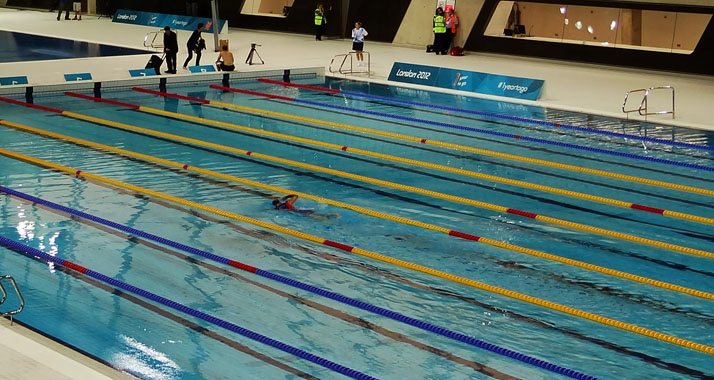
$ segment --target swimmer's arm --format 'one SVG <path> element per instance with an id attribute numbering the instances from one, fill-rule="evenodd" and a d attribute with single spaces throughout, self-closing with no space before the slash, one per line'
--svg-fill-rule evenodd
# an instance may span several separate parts
<path id="1" fill-rule="evenodd" d="M 285 203 L 288 209 L 294 210 L 294 207 L 293 203 L 299 198 L 298 195 L 292 194 L 285 196 L 282 199 Z"/>

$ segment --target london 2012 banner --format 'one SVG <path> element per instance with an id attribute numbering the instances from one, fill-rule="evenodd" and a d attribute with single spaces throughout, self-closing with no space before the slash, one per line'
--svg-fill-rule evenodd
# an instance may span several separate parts
<path id="1" fill-rule="evenodd" d="M 186 30 L 196 30 L 198 23 L 203 23 L 206 31 L 212 34 L 214 26 L 210 18 L 193 17 L 191 16 L 171 15 L 158 13 L 134 11 L 121 9 L 117 10 L 112 20 L 114 22 L 148 26 L 154 26 L 160 28 L 168 26 L 173 29 Z M 218 30 L 221 34 L 226 23 L 226 20 L 218 20 Z"/>
<path id="2" fill-rule="evenodd" d="M 388 79 L 393 81 L 460 90 L 485 94 L 530 100 L 537 100 L 544 84 L 544 80 L 508 76 L 462 70 L 397 62 L 395 61 Z"/>

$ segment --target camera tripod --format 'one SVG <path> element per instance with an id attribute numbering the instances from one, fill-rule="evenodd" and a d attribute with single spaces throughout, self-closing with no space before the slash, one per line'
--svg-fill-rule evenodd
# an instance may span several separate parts
<path id="1" fill-rule="evenodd" d="M 245 63 L 250 65 L 257 64 L 264 64 L 264 62 L 260 56 L 256 48 L 256 46 L 262 46 L 255 43 L 251 43 L 251 49 L 246 59 Z M 253 63 L 254 53 L 260 61 L 260 63 Z"/>

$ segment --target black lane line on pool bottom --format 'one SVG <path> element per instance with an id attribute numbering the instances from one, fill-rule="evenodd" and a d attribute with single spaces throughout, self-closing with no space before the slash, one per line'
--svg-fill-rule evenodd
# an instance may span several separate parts
<path id="1" fill-rule="evenodd" d="M 568 152 L 555 151 L 546 147 L 526 146 L 520 144 L 507 141 L 497 140 L 460 133 L 452 131 L 446 131 L 433 128 L 394 121 L 389 121 L 388 123 L 402 126 L 414 129 L 445 134 L 452 137 L 460 137 L 495 143 L 509 146 L 515 148 L 520 148 L 540 152 L 563 156 L 569 158 L 579 159 L 621 167 L 627 167 L 633 169 L 645 171 L 688 179 L 714 183 L 714 179 L 707 179 L 679 172 L 672 172 L 650 167 L 644 167 L 633 164 L 620 161 L 616 162 L 610 161 L 596 157 L 581 156 Z M 285 106 L 290 105 L 296 106 L 305 109 L 310 109 L 321 112 L 330 111 L 330 112 L 347 116 L 357 117 L 357 115 L 346 112 L 340 112 L 303 104 L 297 105 L 293 102 L 284 101 L 279 99 L 271 99 L 259 98 L 254 100 L 278 103 Z M 381 122 L 385 122 L 385 120 L 374 117 L 360 115 L 359 118 Z"/>
<path id="2" fill-rule="evenodd" d="M 181 121 L 187 124 L 193 124 L 227 133 L 240 135 L 303 149 L 332 156 L 374 165 L 380 167 L 387 167 L 398 170 L 428 177 L 439 180 L 476 187 L 486 190 L 534 200 L 540 203 L 549 204 L 567 209 L 609 218 L 632 222 L 638 224 L 662 228 L 680 233 L 688 237 L 700 239 L 709 242 L 714 242 L 714 236 L 665 224 L 660 224 L 656 222 L 649 222 L 594 209 L 535 195 L 528 194 L 514 190 L 506 190 L 502 188 L 496 188 L 490 185 L 479 183 L 464 179 L 458 179 L 428 172 L 418 169 L 380 161 L 339 152 L 282 140 L 270 137 L 256 136 L 252 134 L 209 125 L 195 121 L 188 121 L 178 118 L 160 115 L 152 115 L 158 117 Z M 138 132 L 131 131 L 129 132 L 151 137 L 154 136 Z M 260 160 L 250 162 L 260 162 Z"/>
<path id="3" fill-rule="evenodd" d="M 693 376 L 697 378 L 711 380 L 709 376 L 697 370 L 686 367 L 676 363 L 668 362 L 656 357 L 604 340 L 586 335 L 577 331 L 545 322 L 535 318 L 510 311 L 477 300 L 471 297 L 459 294 L 452 291 L 422 284 L 395 274 L 382 268 L 365 263 L 361 263 L 326 252 L 313 251 L 307 247 L 285 240 L 284 236 L 266 232 L 262 239 L 279 244 L 283 242 L 308 254 L 338 263 L 346 263 L 352 267 L 373 275 L 377 274 L 410 287 L 428 291 L 451 298 L 497 313 L 508 313 L 509 317 L 534 326 L 548 330 L 554 330 L 576 339 L 592 343 L 603 348 L 624 355 L 638 358 L 659 368 L 674 372 Z M 95 182 L 81 177 L 79 181 L 87 181 L 103 187 L 155 203 L 168 208 L 188 213 L 205 220 L 226 225 L 234 229 L 239 227 L 229 222 L 218 219 L 209 215 L 200 213 L 195 210 L 187 210 L 173 204 L 165 202 L 159 199 L 150 199 L 143 195 L 130 192 L 123 189 L 118 189 L 100 182 Z M 239 228 L 237 232 L 249 233 Z M 68 173 L 60 172 L 60 173 L 72 177 Z M 269 234 L 274 239 L 268 239 Z"/>
<path id="4" fill-rule="evenodd" d="M 408 202 L 422 205 L 444 211 L 449 212 L 467 215 L 473 217 L 493 221 L 492 219 L 475 214 L 443 207 L 408 198 L 384 191 L 368 188 L 355 184 L 340 181 L 320 176 L 310 172 L 301 172 L 297 170 L 284 167 L 259 161 L 254 161 L 244 156 L 235 155 L 227 152 L 217 151 L 207 148 L 170 140 L 160 137 L 145 134 L 137 132 L 133 133 L 159 140 L 199 150 L 240 160 L 258 164 L 277 169 L 285 170 L 293 173 L 299 176 L 307 176 L 328 182 L 373 192 L 376 194 L 399 200 L 404 200 Z M 707 276 L 714 277 L 714 273 L 710 273 L 706 271 L 695 269 L 682 264 L 657 259 L 627 251 L 623 251 L 615 248 L 589 242 L 585 242 L 567 237 L 563 237 L 562 240 L 577 244 L 589 246 L 606 252 L 650 262 L 675 269 L 681 271 L 689 271 L 702 274 Z M 547 233 L 539 229 L 519 224 L 519 228 L 534 232 L 540 235 L 550 236 L 550 232 Z M 104 124 L 89 123 L 107 127 Z M 512 228 L 509 224 L 507 227 Z"/>
<path id="5" fill-rule="evenodd" d="M 186 255 L 139 237 L 125 233 L 70 213 L 53 208 L 51 203 L 47 204 L 36 203 L 23 198 L 18 198 L 15 194 L 5 194 L 26 203 L 86 225 L 136 244 L 139 244 L 217 273 L 222 274 L 237 280 L 263 289 L 285 298 L 299 303 L 356 326 L 368 329 L 399 342 L 411 345 L 416 348 L 442 357 L 455 363 L 460 364 L 497 379 L 508 380 L 518 380 L 518 378 L 506 374 L 484 364 L 466 359 L 454 354 L 424 343 L 419 342 L 401 333 L 393 331 L 342 311 L 277 289 L 270 286 L 249 279 L 226 268 L 222 268 L 195 258 Z"/>
<path id="6" fill-rule="evenodd" d="M 65 267 L 57 265 L 54 269 L 64 274 L 86 283 L 113 295 L 117 296 L 145 309 L 179 324 L 197 333 L 222 343 L 232 348 L 292 374 L 305 379 L 317 380 L 318 378 L 274 359 L 264 354 L 258 352 L 240 343 L 208 329 L 160 307 L 131 294 L 110 286 L 104 283 Z M 61 340 L 43 332 L 33 328 L 37 332 L 70 347 L 89 357 L 96 358 L 94 355 L 68 344 Z M 31 257 L 22 253 L 19 249 L 9 246 L 5 246 L 5 248 L 15 252 L 40 263 L 47 264 L 47 262 L 38 257 Z M 97 358 L 101 362 L 120 371 L 130 373 L 124 369 L 117 368 L 101 359 Z M 19 319 L 14 318 L 15 322 Z"/>
<path id="7" fill-rule="evenodd" d="M 131 132 L 117 128 L 100 124 L 89 122 L 90 124 L 94 124 L 109 128 L 120 130 L 124 132 L 136 134 L 182 146 L 232 158 L 277 169 L 288 171 L 299 176 L 306 176 L 332 183 L 364 190 L 380 195 L 395 199 L 425 206 L 448 212 L 456 213 L 491 221 L 493 219 L 472 213 L 448 208 L 401 196 L 388 192 L 365 187 L 357 184 L 349 183 L 321 176 L 311 172 L 303 172 L 293 169 L 260 161 L 255 161 L 244 156 L 180 142 L 138 132 Z M 689 271 L 706 275 L 714 278 L 714 273 L 710 273 L 706 271 L 695 269 L 679 263 L 675 263 L 654 258 L 606 246 L 567 237 L 562 237 L 562 240 L 584 245 L 608 252 L 641 260 L 647 261 L 682 271 Z M 546 233 L 536 228 L 522 225 L 518 227 L 524 229 L 544 235 L 550 236 L 550 232 Z"/>
<path id="8" fill-rule="evenodd" d="M 552 134 L 560 136 L 571 137 L 596 142 L 601 142 L 614 144 L 622 147 L 635 148 L 640 145 L 630 144 L 625 142 L 605 139 L 588 137 L 580 135 L 567 133 L 563 132 L 565 126 L 561 125 L 557 127 L 551 125 L 551 127 L 561 129 L 540 129 L 536 127 L 514 124 L 503 121 L 475 117 L 464 114 L 456 115 L 452 113 L 435 111 L 416 108 L 379 100 L 364 100 L 365 98 L 359 100 L 368 103 L 421 112 L 446 116 L 451 116 L 461 119 L 481 122 L 519 129 Z M 712 150 L 708 147 L 704 147 L 689 143 L 682 143 L 688 145 L 673 145 L 667 141 L 643 141 L 641 136 L 615 133 L 615 136 L 610 135 L 609 131 L 604 131 L 611 137 L 623 139 L 632 139 L 632 141 L 645 142 L 653 144 L 646 149 L 686 157 L 714 160 L 708 153 Z M 665 145 L 672 147 L 687 149 L 696 149 L 703 150 L 702 153 L 708 156 L 687 154 L 682 152 L 672 151 L 660 146 Z M 576 127 L 578 131 L 598 133 L 603 130 L 596 129 L 594 132 L 591 128 L 583 127 Z M 319 93 L 320 96 L 327 97 L 336 96 L 339 94 Z M 531 122 L 528 120 L 521 121 L 525 123 Z M 489 117 L 500 117 L 495 115 Z"/>
<path id="9" fill-rule="evenodd" d="M 626 192 L 681 203 L 685 205 L 692 205 L 714 209 L 714 204 L 682 199 L 670 196 L 648 192 L 644 190 L 637 190 L 608 183 L 603 183 L 581 178 L 575 179 L 571 176 L 544 171 L 529 167 L 523 167 L 512 164 L 487 159 L 483 156 L 476 157 L 467 153 L 456 153 L 451 150 L 445 149 L 443 151 L 431 146 L 422 144 L 414 145 L 398 140 L 391 140 L 377 136 L 373 136 L 365 137 L 365 135 L 349 131 L 344 131 L 332 128 L 295 121 L 291 124 L 358 138 L 367 139 L 397 146 L 419 150 L 442 155 L 458 159 L 464 159 L 480 164 L 490 164 L 550 177 L 587 184 L 604 188 Z M 247 111 L 243 111 L 230 108 L 201 104 L 205 107 L 251 116 L 255 115 Z M 284 120 L 276 117 L 261 115 L 262 118 L 277 121 L 284 122 Z"/>

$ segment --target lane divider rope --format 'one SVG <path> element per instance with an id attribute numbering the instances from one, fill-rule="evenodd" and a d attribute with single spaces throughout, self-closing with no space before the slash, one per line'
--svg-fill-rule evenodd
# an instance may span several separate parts
<path id="1" fill-rule="evenodd" d="M 331 127 L 368 133 L 406 141 L 438 146 L 450 149 L 469 152 L 518 162 L 570 171 L 643 184 L 705 195 L 714 196 L 714 190 L 700 188 L 623 174 L 562 163 L 483 149 L 469 146 L 429 139 L 353 126 L 350 125 L 294 116 L 308 122 L 331 126 Z M 276 112 L 257 109 L 243 106 L 232 105 L 243 111 L 268 114 L 273 116 L 284 115 Z M 252 95 L 274 97 L 273 95 L 252 91 L 247 92 Z M 293 98 L 286 98 L 280 100 L 293 101 Z M 213 88 L 222 88 L 217 86 L 212 85 Z"/>
<path id="2" fill-rule="evenodd" d="M 714 225 L 714 218 L 709 218 L 696 215 L 628 202 L 610 198 L 517 180 L 511 179 L 453 167 L 381 153 L 290 135 L 229 123 L 203 118 L 193 119 L 203 124 L 216 126 L 226 129 L 239 131 L 257 135 L 269 136 L 274 138 L 302 143 L 334 150 L 348 152 L 389 161 L 456 174 L 533 190 L 619 207 L 642 211 L 704 224 Z M 176 98 L 220 107 L 233 108 L 231 104 L 176 94 L 168 93 L 133 86 L 133 90 L 165 97 Z M 176 117 L 184 117 L 189 115 L 175 113 Z"/>
<path id="3" fill-rule="evenodd" d="M 432 121 L 413 117 L 395 115 L 383 112 L 364 110 L 348 107 L 328 104 L 300 99 L 262 93 L 253 91 L 231 88 L 213 84 L 209 86 L 215 89 L 265 97 L 325 108 L 337 109 L 339 110 L 376 116 L 383 118 L 393 119 L 426 124 L 452 129 L 471 132 L 493 136 L 525 141 L 564 148 L 584 151 L 618 157 L 650 162 L 667 165 L 705 171 L 710 172 L 714 172 L 714 167 L 659 158 L 644 156 L 636 154 L 614 151 L 605 149 L 562 142 L 495 131 L 479 128 L 467 127 L 445 122 Z"/>
<path id="4" fill-rule="evenodd" d="M 481 243 L 508 250 L 572 266 L 661 288 L 710 300 L 714 300 L 714 294 L 616 270 L 535 250 L 479 236 L 431 224 L 417 221 L 380 212 L 342 202 L 292 190 L 269 185 L 214 171 L 113 147 L 69 136 L 47 131 L 8 121 L 0 120 L 0 125 L 43 136 L 62 140 L 89 147 L 119 154 L 129 157 L 160 164 L 169 167 L 194 172 L 283 194 L 295 194 L 300 197 L 358 212 L 366 215 L 443 233 L 449 236 Z"/>
<path id="5" fill-rule="evenodd" d="M 267 345 L 352 378 L 363 380 L 371 380 L 376 378 L 342 365 L 250 330 L 235 324 L 161 296 L 131 285 L 87 268 L 76 263 L 56 257 L 38 249 L 33 248 L 0 235 L 0 245 L 16 250 L 29 257 L 38 257 L 43 260 L 65 267 L 92 278 L 166 306 L 175 310 L 195 317 L 250 339 Z"/>
<path id="6" fill-rule="evenodd" d="M 378 135 L 401 140 L 437 146 L 445 148 L 474 153 L 498 158 L 575 172 L 583 173 L 653 186 L 710 196 L 714 197 L 714 190 L 700 188 L 650 179 L 593 169 L 585 168 L 578 166 L 537 159 L 467 146 L 388 132 L 353 126 L 303 117 L 296 116 L 231 104 L 231 108 L 257 113 L 281 117 L 291 117 L 297 120 L 365 133 Z M 138 106 L 106 99 L 105 103 L 136 109 Z M 8 98 L 0 97 L 0 100 L 25 106 L 25 103 Z M 40 106 L 36 109 L 61 113 L 61 111 Z"/>
<path id="7" fill-rule="evenodd" d="M 12 158 L 73 175 L 101 182 L 132 191 L 215 214 L 316 243 L 405 268 L 499 295 L 570 315 L 637 334 L 711 355 L 714 355 L 714 347 L 681 338 L 578 309 L 499 287 L 438 270 L 403 260 L 397 259 L 364 249 L 333 241 L 277 225 L 177 197 L 76 169 L 0 148 L 0 154 Z"/>
<path id="8" fill-rule="evenodd" d="M 61 114 L 74 118 L 117 128 L 160 137 L 248 156 L 258 159 L 266 160 L 283 164 L 351 179 L 384 187 L 396 189 L 462 204 L 503 213 L 516 215 L 557 225 L 574 230 L 578 230 L 669 250 L 709 258 L 714 258 L 714 252 L 710 252 L 632 235 L 583 224 L 537 214 L 526 211 L 478 201 L 472 199 L 461 197 L 373 178 L 278 157 L 181 136 L 157 131 L 67 111 L 56 110 Z M 185 120 L 200 119 L 195 117 L 147 107 L 122 103 L 127 107 L 146 112 L 172 117 L 178 115 Z M 105 99 L 97 98 L 90 96 L 67 91 L 67 95 L 105 103 Z"/>
<path id="9" fill-rule="evenodd" d="M 489 112 L 463 109 L 446 105 L 441 105 L 417 102 L 402 99 L 386 97 L 349 91 L 340 90 L 322 87 L 299 84 L 264 78 L 259 78 L 258 81 L 266 83 L 279 85 L 287 87 L 293 87 L 344 95 L 350 97 L 372 99 L 435 109 L 462 113 L 528 123 L 544 126 L 550 126 L 562 129 L 568 129 L 576 131 L 649 142 L 673 146 L 691 148 L 699 150 L 714 151 L 714 147 L 650 137 L 590 128 L 555 122 Z"/>
<path id="10" fill-rule="evenodd" d="M 305 290 L 329 299 L 398 321 L 454 340 L 541 368 L 559 374 L 582 380 L 595 380 L 595 377 L 542 360 L 463 334 L 384 308 L 380 307 L 293 279 L 218 255 L 143 231 L 61 205 L 5 187 L 0 186 L 0 192 L 42 205 L 122 231 L 145 239 L 150 240 L 226 265 L 273 280 L 298 289 Z"/>

